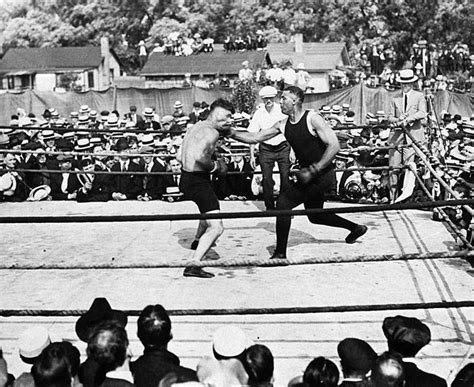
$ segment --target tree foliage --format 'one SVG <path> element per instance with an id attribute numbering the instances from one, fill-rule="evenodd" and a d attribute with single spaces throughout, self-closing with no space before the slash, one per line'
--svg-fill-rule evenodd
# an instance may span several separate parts
<path id="1" fill-rule="evenodd" d="M 71 46 L 98 45 L 101 36 L 108 36 L 112 47 L 129 66 L 128 72 L 138 69 L 131 58 L 136 55 L 139 41 L 144 40 L 150 48 L 170 32 L 180 32 L 188 36 L 198 32 L 204 37 L 213 37 L 216 43 L 222 43 L 227 36 L 254 34 L 260 28 L 270 42 L 289 41 L 295 33 L 302 33 L 305 41 L 340 41 L 346 43 L 351 55 L 355 55 L 363 44 L 381 44 L 397 53 L 395 66 L 400 66 L 408 58 L 411 45 L 421 38 L 438 45 L 462 42 L 473 48 L 473 28 L 474 2 L 467 0 L 420 1 L 408 0 L 399 2 L 343 1 L 269 0 L 251 1 L 223 1 L 205 2 L 201 1 L 173 2 L 161 0 L 152 3 L 148 0 L 95 1 L 77 0 L 58 0 L 54 5 L 43 8 L 33 3 L 14 1 L 0 5 L 0 34 L 3 38 L 3 50 L 14 47 Z M 125 38 L 129 47 L 123 45 Z"/>

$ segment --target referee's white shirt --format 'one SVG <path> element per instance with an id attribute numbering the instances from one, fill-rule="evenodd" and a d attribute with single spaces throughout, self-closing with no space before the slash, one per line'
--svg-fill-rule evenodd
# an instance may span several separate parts
<path id="1" fill-rule="evenodd" d="M 260 105 L 255 112 L 251 120 L 247 129 L 250 132 L 258 132 L 262 130 L 267 129 L 273 126 L 274 124 L 288 117 L 281 112 L 280 104 L 274 103 L 272 110 L 268 112 L 263 104 Z M 276 146 L 287 140 L 281 133 L 268 140 L 264 141 L 264 143 L 269 145 Z"/>

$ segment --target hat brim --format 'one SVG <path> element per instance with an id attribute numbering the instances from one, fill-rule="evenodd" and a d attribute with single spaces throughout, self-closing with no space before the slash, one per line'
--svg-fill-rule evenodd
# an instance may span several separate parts
<path id="1" fill-rule="evenodd" d="M 128 321 L 127 316 L 124 312 L 116 310 L 110 310 L 101 315 L 102 316 L 93 315 L 88 311 L 77 320 L 75 328 L 76 333 L 80 340 L 84 342 L 88 341 L 91 331 L 95 326 L 102 322 L 107 321 L 114 321 L 122 327 L 126 326 Z"/>
<path id="2" fill-rule="evenodd" d="M 420 78 L 416 75 L 414 75 L 413 78 L 407 79 L 402 79 L 398 76 L 396 77 L 396 81 L 399 83 L 404 83 L 406 84 L 415 82 Z"/>
<path id="3" fill-rule="evenodd" d="M 30 201 L 40 201 L 46 198 L 50 195 L 51 191 L 51 187 L 48 185 L 41 185 L 36 187 L 31 191 L 27 200 Z"/>

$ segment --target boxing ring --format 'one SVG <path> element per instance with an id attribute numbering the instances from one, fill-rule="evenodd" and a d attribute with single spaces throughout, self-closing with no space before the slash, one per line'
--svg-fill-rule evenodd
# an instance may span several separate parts
<path id="1" fill-rule="evenodd" d="M 358 337 L 368 341 L 378 353 L 387 349 L 381 326 L 384 317 L 399 314 L 421 318 L 432 330 L 432 341 L 419 355 L 424 369 L 446 378 L 471 357 L 473 309 L 473 269 L 467 260 L 473 257 L 472 246 L 443 212 L 441 206 L 452 205 L 472 206 L 473 200 L 458 198 L 453 191 L 453 200 L 377 205 L 357 205 L 328 201 L 324 210 L 304 210 L 300 207 L 284 213 L 294 215 L 288 249 L 288 260 L 268 260 L 275 243 L 275 213 L 263 212 L 263 203 L 251 201 L 222 201 L 221 214 L 211 216 L 223 218 L 225 231 L 201 264 L 217 275 L 212 279 L 182 277 L 182 269 L 190 263 L 190 247 L 200 215 L 192 202 L 134 202 L 81 203 L 49 201 L 1 204 L 0 223 L 2 246 L 0 267 L 3 296 L 0 302 L 0 342 L 12 373 L 22 370 L 14 339 L 28 326 L 41 323 L 50 330 L 52 338 L 71 340 L 84 354 L 85 346 L 75 337 L 74 322 L 88 307 L 94 297 L 106 297 L 114 308 L 126 311 L 129 315 L 128 331 L 133 355 L 138 356 L 142 350 L 136 335 L 136 315 L 148 304 L 161 303 L 172 315 L 174 337 L 169 348 L 181 357 L 183 366 L 195 367 L 200 357 L 210 354 L 210 339 L 215 329 L 226 323 L 240 324 L 253 341 L 268 345 L 275 357 L 275 386 L 283 386 L 292 377 L 301 372 L 312 358 L 323 355 L 337 361 L 336 344 L 345 337 Z M 370 231 L 356 243 L 350 246 L 343 242 L 348 231 L 310 224 L 304 214 L 320 211 L 343 213 L 351 220 L 368 225 Z M 414 148 L 421 161 L 430 163 L 425 148 L 415 144 Z M 436 208 L 446 222 L 442 223 L 432 221 L 432 208 Z M 446 184 L 434 169 L 433 174 L 442 184 Z"/>

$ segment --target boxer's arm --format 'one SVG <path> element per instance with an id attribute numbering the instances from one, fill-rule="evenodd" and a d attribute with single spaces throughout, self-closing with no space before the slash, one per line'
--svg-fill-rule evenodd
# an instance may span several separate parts
<path id="1" fill-rule="evenodd" d="M 232 129 L 228 137 L 230 137 L 234 139 L 245 143 L 254 144 L 259 143 L 274 137 L 281 133 L 280 128 L 281 122 L 279 121 L 271 127 L 266 129 L 263 129 L 256 133 L 250 133 L 246 131 L 241 131 Z"/>
<path id="2" fill-rule="evenodd" d="M 310 122 L 313 130 L 326 146 L 326 149 L 321 158 L 318 162 L 313 163 L 310 168 L 312 172 L 316 174 L 330 165 L 340 148 L 339 142 L 335 133 L 321 116 L 315 113 L 311 118 Z"/>

